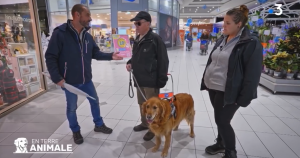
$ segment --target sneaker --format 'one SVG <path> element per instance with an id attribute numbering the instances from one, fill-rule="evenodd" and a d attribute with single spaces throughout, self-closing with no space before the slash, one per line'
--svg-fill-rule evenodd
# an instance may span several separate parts
<path id="1" fill-rule="evenodd" d="M 76 132 L 73 132 L 73 138 L 75 143 L 78 144 L 82 144 L 83 142 L 83 138 L 80 132 L 80 131 Z"/>
<path id="2" fill-rule="evenodd" d="M 224 158 L 237 158 L 237 152 L 235 150 L 229 151 L 226 150 L 225 152 L 225 156 L 221 157 Z"/>
<path id="3" fill-rule="evenodd" d="M 225 148 L 222 141 L 217 139 L 216 140 L 216 144 L 206 147 L 205 151 L 207 151 L 205 152 L 211 155 L 214 155 L 219 153 L 223 153 L 225 152 Z"/>
<path id="4" fill-rule="evenodd" d="M 141 131 L 148 130 L 148 127 L 146 127 L 140 124 L 140 125 L 135 126 L 133 129 L 135 132 L 140 132 Z"/>
<path id="5" fill-rule="evenodd" d="M 113 130 L 105 125 L 104 123 L 102 126 L 95 126 L 94 131 L 97 132 L 101 132 L 105 134 L 111 134 Z"/>
<path id="6" fill-rule="evenodd" d="M 145 141 L 149 141 L 153 139 L 155 135 L 153 135 L 155 134 L 150 131 L 148 131 L 144 136 L 143 138 Z"/>

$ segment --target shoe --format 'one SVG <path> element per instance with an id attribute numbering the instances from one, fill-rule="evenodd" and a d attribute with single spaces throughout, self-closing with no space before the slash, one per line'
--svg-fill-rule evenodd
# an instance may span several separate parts
<path id="1" fill-rule="evenodd" d="M 148 127 L 146 127 L 140 124 L 140 125 L 135 126 L 133 129 L 135 132 L 140 132 L 141 131 L 148 130 Z"/>
<path id="2" fill-rule="evenodd" d="M 223 144 L 222 140 L 220 140 L 216 139 L 216 144 L 206 147 L 205 151 L 207 151 L 205 152 L 211 155 L 214 155 L 219 153 L 223 153 L 225 152 L 225 148 Z"/>
<path id="3" fill-rule="evenodd" d="M 80 132 L 80 131 L 76 132 L 73 132 L 73 137 L 75 144 L 82 144 L 83 142 L 83 138 Z"/>
<path id="4" fill-rule="evenodd" d="M 149 131 L 144 135 L 143 139 L 146 141 L 149 141 L 153 139 L 155 135 L 153 135 L 155 134 Z"/>
<path id="5" fill-rule="evenodd" d="M 225 156 L 221 157 L 224 158 L 237 158 L 237 152 L 235 150 L 229 151 L 226 150 L 225 152 Z"/>
<path id="6" fill-rule="evenodd" d="M 104 123 L 102 126 L 95 126 L 94 131 L 97 132 L 101 132 L 105 134 L 111 134 L 113 130 L 105 125 Z"/>

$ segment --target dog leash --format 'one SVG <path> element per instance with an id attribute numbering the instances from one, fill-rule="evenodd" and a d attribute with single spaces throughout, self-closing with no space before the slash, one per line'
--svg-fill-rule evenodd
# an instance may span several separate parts
<path id="1" fill-rule="evenodd" d="M 142 96 L 145 100 L 146 102 L 147 100 L 144 94 L 141 90 L 139 85 L 133 73 L 133 70 L 130 70 L 129 73 L 130 73 L 129 78 L 129 90 L 128 94 L 129 92 L 129 97 L 132 98 L 134 97 L 134 94 L 132 82 L 132 78 L 133 78 L 136 84 L 138 89 Z M 132 96 L 131 94 L 132 92 Z"/>

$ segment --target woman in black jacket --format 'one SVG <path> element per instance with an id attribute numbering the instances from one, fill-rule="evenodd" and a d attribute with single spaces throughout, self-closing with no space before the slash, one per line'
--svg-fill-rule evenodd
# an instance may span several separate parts
<path id="1" fill-rule="evenodd" d="M 239 8 L 233 9 L 227 12 L 224 18 L 224 30 L 223 34 L 216 43 L 210 56 L 202 79 L 201 90 L 208 90 L 211 102 L 214 108 L 215 121 L 218 129 L 217 143 L 206 148 L 206 152 L 209 154 L 215 154 L 225 152 L 224 158 L 236 158 L 237 154 L 235 144 L 235 134 L 230 122 L 239 107 L 246 107 L 250 104 L 251 100 L 257 98 L 257 89 L 260 79 L 263 56 L 262 57 L 263 49 L 257 37 L 251 35 L 249 30 L 246 25 L 248 18 L 248 9 L 244 4 Z"/>

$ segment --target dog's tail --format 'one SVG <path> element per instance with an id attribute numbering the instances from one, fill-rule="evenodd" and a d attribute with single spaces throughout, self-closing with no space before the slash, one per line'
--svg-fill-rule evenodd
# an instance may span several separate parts
<path id="1" fill-rule="evenodd" d="M 187 104 L 189 105 L 186 112 L 186 118 L 185 118 L 188 124 L 189 125 L 194 124 L 194 118 L 195 114 L 194 105 L 194 101 L 191 95 L 189 95 L 190 97 L 190 99 L 188 99 Z"/>

